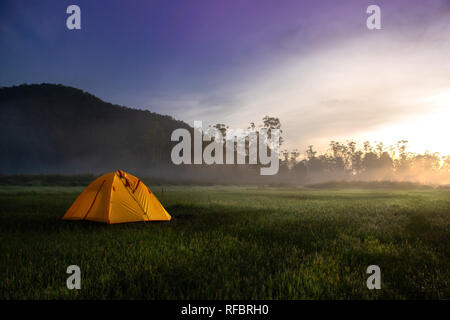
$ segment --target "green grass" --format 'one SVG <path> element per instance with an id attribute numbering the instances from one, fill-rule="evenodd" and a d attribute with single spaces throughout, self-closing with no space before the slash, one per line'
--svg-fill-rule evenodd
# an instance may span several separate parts
<path id="1" fill-rule="evenodd" d="M 62 221 L 61 218 L 83 187 L 0 187 L 0 298 L 5 299 L 300 299 L 450 299 L 450 192 L 443 190 L 351 190 L 315 190 L 223 187 L 167 187 L 161 194 L 161 186 L 154 190 L 173 218 L 172 222 L 107 225 L 89 222 Z M 82 273 L 82 290 L 66 289 L 66 267 L 72 264 L 80 266 Z M 366 268 L 373 264 L 379 265 L 382 273 L 382 290 L 368 290 L 366 286 Z"/>

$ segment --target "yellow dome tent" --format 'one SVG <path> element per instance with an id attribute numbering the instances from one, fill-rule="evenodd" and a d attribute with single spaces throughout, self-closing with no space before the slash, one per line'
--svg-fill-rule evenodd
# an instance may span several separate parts
<path id="1" fill-rule="evenodd" d="M 120 170 L 106 174 L 93 181 L 78 197 L 63 217 L 63 220 L 87 220 L 107 223 L 110 224 L 143 221 L 170 221 L 171 217 L 146 185 L 136 177 Z"/>

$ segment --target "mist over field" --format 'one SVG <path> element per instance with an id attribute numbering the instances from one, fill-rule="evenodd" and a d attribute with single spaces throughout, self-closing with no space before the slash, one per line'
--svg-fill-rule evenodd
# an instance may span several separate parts
<path id="1" fill-rule="evenodd" d="M 327 151 L 317 152 L 312 145 L 305 151 L 282 149 L 278 173 L 272 176 L 260 176 L 260 165 L 248 165 L 248 144 L 246 148 L 246 165 L 229 164 L 197 165 L 174 165 L 170 157 L 173 146 L 177 143 L 169 139 L 175 129 L 184 128 L 193 134 L 193 128 L 187 123 L 154 113 L 110 104 L 78 89 L 56 85 L 44 84 L 40 85 L 26 85 L 0 89 L 0 108 L 2 115 L 0 122 L 1 174 L 99 174 L 120 169 L 162 181 L 176 183 L 245 184 L 292 185 L 299 186 L 330 181 L 402 181 L 436 185 L 450 184 L 450 157 L 427 151 L 422 154 L 408 152 L 408 141 L 402 140 L 393 146 L 386 146 L 381 142 L 375 143 L 365 142 L 362 147 L 350 140 L 343 142 L 331 141 Z M 278 118 L 266 116 L 260 123 L 253 124 L 254 128 L 283 129 L 282 124 Z M 228 128 L 224 123 L 214 125 L 226 135 Z M 203 142 L 203 148 L 209 143 Z"/>

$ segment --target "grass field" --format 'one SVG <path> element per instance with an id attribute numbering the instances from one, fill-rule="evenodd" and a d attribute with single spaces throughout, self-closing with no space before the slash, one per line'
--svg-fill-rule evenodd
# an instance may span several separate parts
<path id="1" fill-rule="evenodd" d="M 316 190 L 224 187 L 170 187 L 153 189 L 174 219 L 170 222 L 108 225 L 89 222 L 62 221 L 61 218 L 83 187 L 19 187 L 0 187 L 0 299 L 302 299 L 423 299 L 450 299 L 450 192 L 445 190 L 362 190 L 342 189 Z M 80 266 L 82 274 L 82 290 L 67 290 L 66 285 L 66 267 L 72 264 Z M 382 290 L 368 290 L 366 286 L 366 268 L 371 264 L 379 265 L 382 273 Z"/>

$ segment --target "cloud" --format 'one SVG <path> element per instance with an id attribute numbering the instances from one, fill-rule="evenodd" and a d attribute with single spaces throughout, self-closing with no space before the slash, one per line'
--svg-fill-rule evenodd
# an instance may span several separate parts
<path id="1" fill-rule="evenodd" d="M 327 141 L 343 137 L 361 139 L 368 133 L 408 122 L 419 117 L 442 111 L 447 105 L 426 103 L 426 98 L 440 92 L 445 92 L 450 86 L 450 30 L 447 22 L 450 15 L 446 14 L 436 18 L 432 24 L 413 26 L 406 34 L 404 28 L 397 32 L 393 30 L 370 33 L 351 37 L 345 41 L 331 42 L 329 47 L 322 45 L 313 50 L 295 56 L 291 55 L 281 63 L 269 65 L 251 75 L 245 75 L 223 94 L 220 93 L 200 99 L 202 108 L 206 105 L 204 116 L 211 122 L 224 122 L 235 127 L 246 127 L 250 121 L 258 121 L 266 114 L 280 117 L 288 146 L 304 146 L 310 143 L 317 143 L 323 147 Z M 410 126 L 407 132 L 398 132 L 398 140 L 414 135 Z M 201 116 L 202 112 L 197 112 L 195 116 Z M 207 109 L 208 104 L 215 109 Z"/>
<path id="2" fill-rule="evenodd" d="M 386 127 L 393 128 L 389 132 L 395 135 L 395 128 L 403 123 L 401 135 L 412 136 L 413 127 L 403 125 L 434 113 L 445 114 L 445 104 L 431 102 L 427 97 L 445 94 L 450 86 L 450 7 L 448 1 L 377 1 L 382 9 L 382 30 L 372 32 L 365 28 L 366 8 L 369 3 L 358 1 L 286 1 L 281 4 L 277 1 L 255 0 L 239 4 L 205 1 L 196 5 L 183 3 L 170 5 L 144 4 L 138 8 L 116 3 L 105 12 L 102 5 L 88 1 L 82 3 L 85 31 L 68 35 L 65 26 L 65 4 L 51 1 L 30 5 L 24 1 L 2 3 L 0 13 L 0 35 L 4 35 L 0 55 L 4 60 L 0 82 L 5 85 L 27 82 L 59 82 L 76 86 L 89 91 L 108 101 L 131 106 L 147 107 L 154 111 L 175 116 L 192 124 L 193 120 L 201 120 L 206 124 L 225 123 L 233 127 L 244 128 L 251 122 L 259 122 L 264 115 L 278 116 L 283 124 L 286 146 L 299 147 L 312 143 L 323 146 L 329 139 L 348 138 L 363 139 L 369 132 L 374 136 Z"/>

